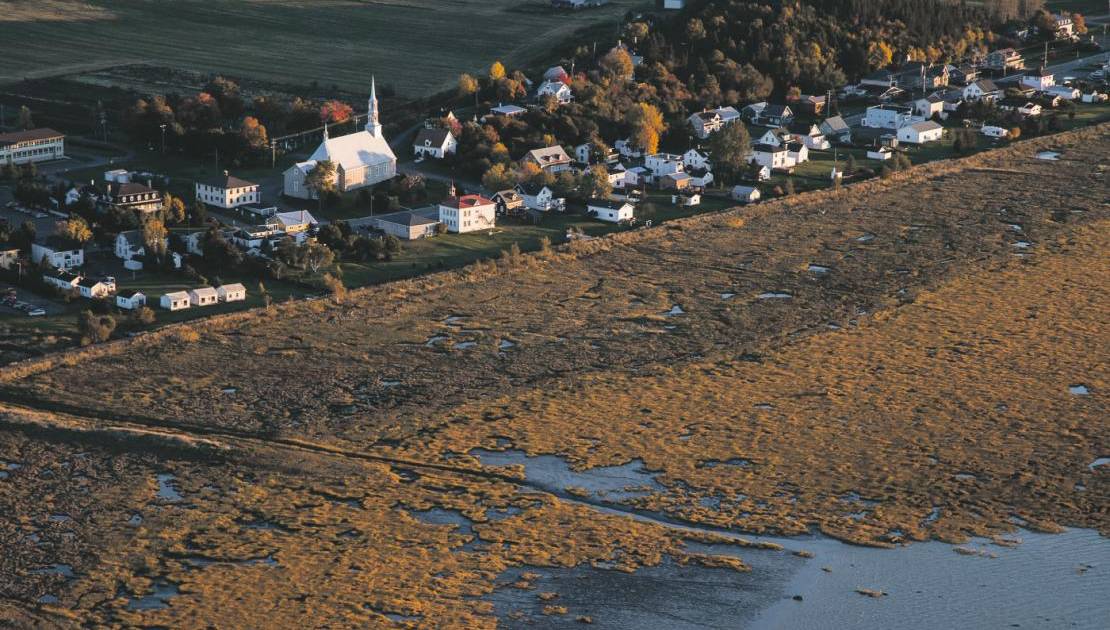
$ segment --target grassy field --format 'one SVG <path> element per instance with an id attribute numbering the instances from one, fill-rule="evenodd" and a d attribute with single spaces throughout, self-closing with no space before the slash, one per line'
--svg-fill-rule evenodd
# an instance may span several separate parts
<path id="1" fill-rule="evenodd" d="M 480 70 L 498 58 L 513 64 L 528 62 L 574 31 L 618 17 L 626 11 L 651 5 L 641 0 L 615 0 L 603 8 L 573 12 L 554 11 L 542 0 L 397 0 L 377 3 L 352 0 L 183 0 L 171 3 L 142 0 L 51 0 L 44 2 L 0 1 L 0 23 L 5 34 L 0 40 L 0 81 L 78 71 L 119 64 L 143 63 L 302 85 L 317 82 L 357 91 L 368 89 L 371 74 L 404 96 L 419 96 L 450 87 L 460 72 Z"/>

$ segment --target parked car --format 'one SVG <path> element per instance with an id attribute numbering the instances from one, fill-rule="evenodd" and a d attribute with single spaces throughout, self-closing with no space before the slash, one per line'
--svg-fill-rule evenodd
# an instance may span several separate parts
<path id="1" fill-rule="evenodd" d="M 27 312 L 28 316 L 33 317 L 46 316 L 46 311 L 41 308 L 35 308 Z"/>

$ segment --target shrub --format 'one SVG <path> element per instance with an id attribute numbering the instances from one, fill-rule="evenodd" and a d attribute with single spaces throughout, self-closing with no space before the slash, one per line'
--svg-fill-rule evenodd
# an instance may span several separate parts
<path id="1" fill-rule="evenodd" d="M 81 313 L 78 318 L 78 327 L 81 345 L 89 345 L 95 343 L 100 343 L 108 340 L 116 327 L 116 321 L 111 315 L 99 315 L 94 313 L 90 310 L 86 310 Z"/>

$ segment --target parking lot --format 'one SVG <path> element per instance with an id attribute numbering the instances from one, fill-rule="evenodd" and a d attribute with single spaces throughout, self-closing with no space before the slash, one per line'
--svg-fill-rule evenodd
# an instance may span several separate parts
<path id="1" fill-rule="evenodd" d="M 0 314 L 7 315 L 19 315 L 37 317 L 64 312 L 64 306 L 47 301 L 23 289 L 19 289 L 6 285 L 0 285 Z"/>

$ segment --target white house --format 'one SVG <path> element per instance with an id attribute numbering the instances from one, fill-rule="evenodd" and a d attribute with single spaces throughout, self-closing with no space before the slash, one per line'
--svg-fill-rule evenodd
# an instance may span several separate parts
<path id="1" fill-rule="evenodd" d="M 187 292 L 190 306 L 209 306 L 218 303 L 218 294 L 215 288 L 209 287 L 199 287 L 191 289 Z"/>
<path id="2" fill-rule="evenodd" d="M 131 289 L 117 293 L 116 298 L 116 307 L 127 310 L 134 310 L 146 305 L 146 295 L 137 290 Z"/>
<path id="3" fill-rule="evenodd" d="M 786 144 L 788 162 L 790 162 L 790 166 L 792 166 L 803 163 L 808 161 L 808 156 L 809 148 L 802 142 L 793 141 Z"/>
<path id="4" fill-rule="evenodd" d="M 985 125 L 980 129 L 980 133 L 986 136 L 994 138 L 1005 138 L 1009 136 L 1009 131 L 1006 129 L 1001 127 L 989 125 Z"/>
<path id="5" fill-rule="evenodd" d="M 753 147 L 750 162 L 772 169 L 776 169 L 789 168 L 790 165 L 786 147 L 763 144 L 757 144 Z"/>
<path id="6" fill-rule="evenodd" d="M 6 133 L 0 133 L 0 164 L 14 164 L 18 165 L 60 159 L 65 157 L 64 148 L 64 134 L 48 128 L 38 128 L 29 130 Z"/>
<path id="7" fill-rule="evenodd" d="M 831 144 L 820 129 L 818 125 L 811 123 L 807 123 L 793 122 L 788 127 L 788 131 L 797 139 L 803 142 L 808 149 L 815 150 L 827 150 L 831 148 Z"/>
<path id="8" fill-rule="evenodd" d="M 283 191 L 285 195 L 303 199 L 316 198 L 316 192 L 309 189 L 305 184 L 305 177 L 322 161 L 330 161 L 336 166 L 335 185 L 340 193 L 366 187 L 391 179 L 396 175 L 396 157 L 383 135 L 379 117 L 376 88 L 372 80 L 368 119 L 363 131 L 336 138 L 330 138 L 325 128 L 323 141 L 306 162 L 298 163 L 284 172 Z"/>
<path id="9" fill-rule="evenodd" d="M 224 171 L 221 176 L 210 178 L 196 182 L 195 187 L 196 199 L 206 204 L 225 209 L 232 209 L 240 206 L 260 203 L 260 185 L 229 175 L 228 171 Z"/>
<path id="10" fill-rule="evenodd" d="M 696 169 L 710 169 L 711 165 L 708 155 L 695 148 L 690 148 L 682 157 L 682 161 L 686 167 Z"/>
<path id="11" fill-rule="evenodd" d="M 496 202 L 476 194 L 449 197 L 439 204 L 439 221 L 443 223 L 449 232 L 456 233 L 465 233 L 494 227 L 496 218 Z"/>
<path id="12" fill-rule="evenodd" d="M 927 120 L 909 124 L 902 127 L 897 130 L 897 136 L 900 142 L 904 142 L 914 144 L 923 144 L 940 140 L 943 135 L 943 127 L 937 123 L 931 120 Z"/>
<path id="13" fill-rule="evenodd" d="M 616 149 L 622 157 L 631 158 L 638 158 L 643 156 L 643 150 L 631 143 L 631 139 L 618 139 L 614 144 L 614 149 Z"/>
<path id="14" fill-rule="evenodd" d="M 68 292 L 77 288 L 82 276 L 73 273 L 65 269 L 61 269 L 51 273 L 44 273 L 42 278 L 45 283 L 49 285 Z"/>
<path id="15" fill-rule="evenodd" d="M 1001 97 L 1002 93 L 994 82 L 986 79 L 980 79 L 964 87 L 962 93 L 964 100 L 973 101 L 991 101 Z"/>
<path id="16" fill-rule="evenodd" d="M 912 109 L 905 106 L 889 104 L 874 105 L 867 108 L 865 115 L 861 122 L 862 126 L 874 128 L 891 129 L 897 129 L 908 123 L 913 115 Z"/>
<path id="17" fill-rule="evenodd" d="M 507 105 L 501 104 L 496 107 L 492 107 L 490 111 L 490 115 L 511 117 L 520 115 L 528 111 L 523 107 L 512 104 Z"/>
<path id="18" fill-rule="evenodd" d="M 1045 91 L 1049 88 L 1055 86 L 1054 75 L 1043 66 L 1035 70 L 1028 70 L 1021 78 L 1021 86 L 1031 88 L 1038 91 Z"/>
<path id="19" fill-rule="evenodd" d="M 87 277 L 83 277 L 77 282 L 77 287 L 81 296 L 88 299 L 95 299 L 107 297 L 116 291 L 116 283 L 112 280 L 107 279 L 103 280 L 97 280 Z"/>
<path id="20" fill-rule="evenodd" d="M 516 192 L 520 194 L 524 201 L 524 206 L 529 209 L 539 211 L 548 211 L 555 210 L 562 211 L 565 207 L 565 199 L 555 197 L 553 192 L 548 186 L 528 183 L 523 183 L 516 186 Z"/>
<path id="21" fill-rule="evenodd" d="M 730 195 L 733 200 L 743 203 L 752 203 L 758 201 L 762 197 L 758 188 L 749 186 L 737 185 L 732 190 Z"/>
<path id="22" fill-rule="evenodd" d="M 772 176 L 772 172 L 769 166 L 763 166 L 759 167 L 753 174 L 756 181 L 761 182 L 770 180 Z"/>
<path id="23" fill-rule="evenodd" d="M 695 113 L 688 117 L 687 121 L 691 125 L 693 133 L 696 137 L 703 140 L 725 126 L 741 119 L 741 113 L 733 107 L 727 106 Z"/>
<path id="24" fill-rule="evenodd" d="M 1078 89 L 1062 85 L 1056 85 L 1044 91 L 1051 96 L 1057 96 L 1065 100 L 1077 100 L 1080 96 L 1080 92 Z"/>
<path id="25" fill-rule="evenodd" d="M 625 177 L 625 187 L 634 187 L 644 185 L 650 182 L 651 176 L 650 171 L 642 166 L 638 166 L 627 169 Z"/>
<path id="26" fill-rule="evenodd" d="M 774 129 L 768 129 L 764 134 L 754 141 L 757 144 L 763 144 L 771 146 L 782 147 L 792 140 L 791 133 L 785 128 L 776 128 Z"/>
<path id="27" fill-rule="evenodd" d="M 613 223 L 619 223 L 627 221 L 631 221 L 634 217 L 634 206 L 626 201 L 619 201 L 604 199 L 598 199 L 594 198 L 587 201 L 587 212 L 600 220 Z"/>
<path id="28" fill-rule="evenodd" d="M 78 244 L 69 242 L 59 237 L 51 236 L 35 241 L 31 247 L 31 261 L 37 264 L 45 264 L 53 268 L 68 269 L 84 265 L 84 249 Z"/>
<path id="29" fill-rule="evenodd" d="M 246 294 L 246 288 L 240 283 L 234 283 L 219 286 L 216 290 L 218 301 L 223 302 L 228 302 L 241 301 L 245 300 Z"/>
<path id="30" fill-rule="evenodd" d="M 303 235 L 316 226 L 318 222 L 310 212 L 306 210 L 293 211 L 277 213 L 272 220 L 276 221 L 280 226 L 281 230 L 288 235 L 294 236 L 299 242 L 303 240 Z"/>
<path id="31" fill-rule="evenodd" d="M 916 99 L 913 103 L 913 110 L 916 115 L 925 119 L 929 119 L 938 114 L 944 112 L 944 100 L 939 96 L 934 94 L 922 98 Z"/>
<path id="32" fill-rule="evenodd" d="M 665 175 L 684 171 L 683 157 L 675 154 L 661 153 L 655 153 L 645 157 L 645 161 L 644 166 L 651 172 L 654 177 L 661 177 Z"/>
<path id="33" fill-rule="evenodd" d="M 628 172 L 624 165 L 618 163 L 608 169 L 608 180 L 611 187 L 618 189 L 623 189 L 626 185 L 628 180 L 627 176 Z"/>
<path id="34" fill-rule="evenodd" d="M 866 154 L 866 158 L 882 161 L 888 160 L 893 157 L 893 150 L 886 146 L 880 146 L 878 147 L 869 149 Z"/>
<path id="35" fill-rule="evenodd" d="M 414 141 L 413 150 L 415 156 L 426 156 L 438 159 L 442 159 L 448 155 L 456 152 L 458 144 L 457 140 L 450 130 L 441 128 L 424 128 L 419 133 Z"/>
<path id="36" fill-rule="evenodd" d="M 141 230 L 127 230 L 117 234 L 114 245 L 114 252 L 117 257 L 126 261 L 135 258 L 142 257 L 145 253 L 145 244 L 143 234 Z"/>
<path id="37" fill-rule="evenodd" d="M 17 248 L 9 244 L 0 244 L 0 269 L 10 270 L 17 262 L 19 258 L 20 250 Z"/>
<path id="38" fill-rule="evenodd" d="M 545 81 L 537 88 L 536 95 L 537 100 L 549 95 L 554 97 L 560 104 L 565 104 L 573 101 L 573 93 L 570 87 L 561 81 Z"/>
<path id="39" fill-rule="evenodd" d="M 819 128 L 822 133 L 840 143 L 847 143 L 851 142 L 851 128 L 840 115 L 827 118 L 820 124 Z"/>
<path id="40" fill-rule="evenodd" d="M 191 304 L 189 293 L 182 291 L 177 291 L 164 294 L 160 299 L 160 306 L 164 309 L 174 311 L 190 308 Z"/>

